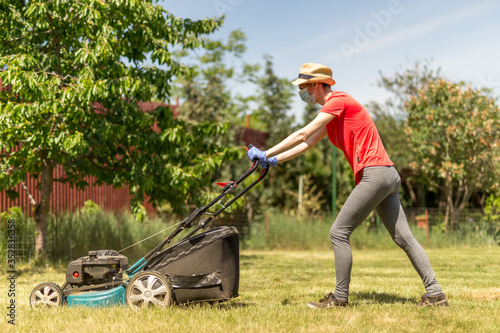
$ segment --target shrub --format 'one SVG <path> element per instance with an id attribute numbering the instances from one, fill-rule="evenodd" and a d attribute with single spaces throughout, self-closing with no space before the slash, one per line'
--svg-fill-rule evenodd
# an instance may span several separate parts
<path id="1" fill-rule="evenodd" d="M 326 215 L 322 218 L 301 218 L 274 212 L 269 212 L 267 226 L 265 216 L 251 224 L 248 236 L 243 239 L 243 248 L 251 249 L 332 249 L 329 230 L 334 221 L 331 216 Z M 493 235 L 490 231 L 490 225 L 479 219 L 478 222 L 474 222 L 457 225 L 453 233 L 444 232 L 439 223 L 430 230 L 429 244 L 427 244 L 426 230 L 418 228 L 413 224 L 409 224 L 417 241 L 425 247 L 438 248 L 468 246 L 466 247 L 485 246 L 493 246 L 497 244 Z M 389 249 L 397 247 L 383 224 L 377 227 L 373 227 L 368 219 L 356 229 L 351 236 L 350 242 L 353 249 Z"/>

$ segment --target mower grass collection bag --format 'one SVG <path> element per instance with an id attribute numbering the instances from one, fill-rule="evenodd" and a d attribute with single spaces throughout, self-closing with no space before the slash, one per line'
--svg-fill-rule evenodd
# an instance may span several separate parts
<path id="1" fill-rule="evenodd" d="M 184 240 L 158 253 L 149 260 L 145 270 L 157 271 L 171 277 L 175 302 L 179 304 L 206 301 L 222 301 L 231 299 L 238 296 L 239 276 L 239 234 L 236 228 L 224 226 L 194 236 Z"/>

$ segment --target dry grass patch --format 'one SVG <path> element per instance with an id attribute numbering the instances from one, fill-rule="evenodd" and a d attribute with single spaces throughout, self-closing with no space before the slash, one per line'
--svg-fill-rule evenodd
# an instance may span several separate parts
<path id="1" fill-rule="evenodd" d="M 486 289 L 475 289 L 473 292 L 469 293 L 462 292 L 455 296 L 462 298 L 483 301 L 500 301 L 500 288 L 490 288 Z"/>

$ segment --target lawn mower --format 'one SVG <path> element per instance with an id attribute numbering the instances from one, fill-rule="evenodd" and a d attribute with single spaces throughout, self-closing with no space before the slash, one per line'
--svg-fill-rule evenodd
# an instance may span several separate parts
<path id="1" fill-rule="evenodd" d="M 259 177 L 228 201 L 226 195 L 235 192 L 238 185 L 257 169 L 260 161 L 254 160 L 252 166 L 236 181 L 216 184 L 222 187 L 222 193 L 205 206 L 193 210 L 189 216 L 177 224 L 177 228 L 166 238 L 142 258 L 129 267 L 128 258 L 120 253 L 128 247 L 120 251 L 110 250 L 89 251 L 87 255 L 69 263 L 66 272 L 66 282 L 61 286 L 51 282 L 41 283 L 34 288 L 30 295 L 30 305 L 35 308 L 42 307 L 57 307 L 63 305 L 101 307 L 126 304 L 134 309 L 152 306 L 164 307 L 173 304 L 186 304 L 200 302 L 217 302 L 229 300 L 238 296 L 239 276 L 239 233 L 235 227 L 223 226 L 197 234 L 201 229 L 205 229 L 212 220 L 259 182 L 267 175 L 268 168 L 263 169 Z M 194 226 L 193 230 L 176 244 L 164 249 L 180 232 Z M 214 204 L 223 206 L 214 213 L 207 212 Z"/>

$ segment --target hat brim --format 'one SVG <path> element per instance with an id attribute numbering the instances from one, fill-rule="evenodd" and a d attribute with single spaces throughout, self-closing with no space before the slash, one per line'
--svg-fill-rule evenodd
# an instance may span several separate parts
<path id="1" fill-rule="evenodd" d="M 297 86 L 301 84 L 309 83 L 320 82 L 326 83 L 332 86 L 336 84 L 336 82 L 334 79 L 330 78 L 314 77 L 315 78 L 307 79 L 299 78 L 291 82 L 292 84 Z"/>

